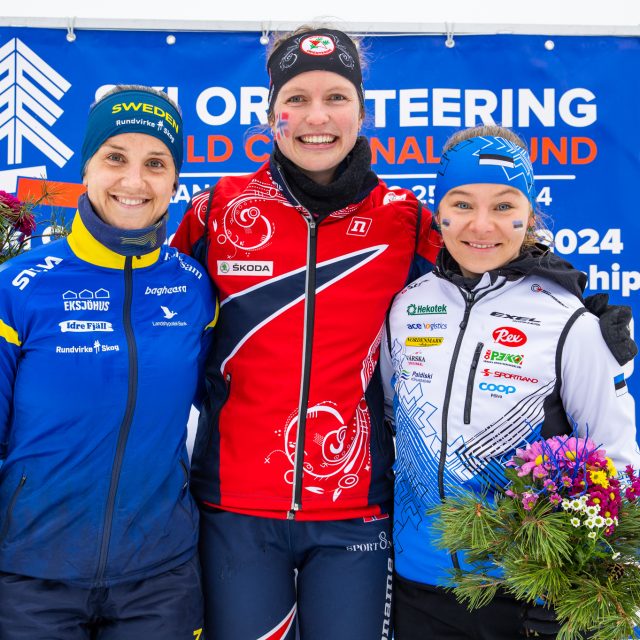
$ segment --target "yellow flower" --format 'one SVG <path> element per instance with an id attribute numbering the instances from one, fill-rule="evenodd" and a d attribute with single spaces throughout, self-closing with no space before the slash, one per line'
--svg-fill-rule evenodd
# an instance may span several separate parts
<path id="1" fill-rule="evenodd" d="M 616 477 L 617 475 L 617 471 L 611 458 L 607 457 L 606 459 L 607 465 L 607 470 L 610 477 Z"/>
<path id="2" fill-rule="evenodd" d="M 609 482 L 607 477 L 607 473 L 603 470 L 599 470 L 595 471 L 591 470 L 590 473 L 591 483 L 607 488 L 609 487 Z"/>

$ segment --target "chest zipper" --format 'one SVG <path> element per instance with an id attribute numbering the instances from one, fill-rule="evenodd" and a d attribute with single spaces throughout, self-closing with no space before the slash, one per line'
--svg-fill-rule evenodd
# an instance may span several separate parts
<path id="1" fill-rule="evenodd" d="M 292 498 L 290 509 L 287 513 L 287 519 L 294 520 L 296 512 L 302 509 L 302 486 L 304 467 L 304 449 L 311 370 L 315 311 L 317 243 L 317 224 L 310 212 L 296 199 L 283 174 L 281 166 L 276 163 L 280 179 L 286 188 L 296 206 L 304 211 L 302 215 L 308 226 L 306 275 L 305 284 L 305 301 L 302 362 L 299 403 L 298 408 L 298 419 L 294 460 Z"/>
<path id="2" fill-rule="evenodd" d="M 292 499 L 290 510 L 287 515 L 287 519 L 295 519 L 295 513 L 302 508 L 302 486 L 304 467 L 304 450 L 312 357 L 315 314 L 316 269 L 317 247 L 317 224 L 313 219 L 305 218 L 308 226 L 308 236 L 307 265 L 305 287 L 305 304 L 302 361 L 300 391 L 296 437 Z"/>
<path id="3" fill-rule="evenodd" d="M 101 584 L 106 568 L 114 515 L 116 496 L 128 438 L 133 418 L 135 408 L 138 382 L 138 368 L 137 347 L 131 319 L 131 311 L 133 292 L 133 279 L 132 256 L 125 257 L 124 278 L 123 324 L 128 350 L 128 390 L 124 416 L 120 425 L 112 469 L 109 489 L 105 511 L 101 546 L 96 577 L 97 582 Z"/>
<path id="4" fill-rule="evenodd" d="M 465 398 L 464 413 L 464 424 L 470 424 L 471 420 L 471 410 L 473 394 L 473 389 L 479 360 L 484 344 L 479 342 L 476 347 L 473 357 L 468 378 Z"/>

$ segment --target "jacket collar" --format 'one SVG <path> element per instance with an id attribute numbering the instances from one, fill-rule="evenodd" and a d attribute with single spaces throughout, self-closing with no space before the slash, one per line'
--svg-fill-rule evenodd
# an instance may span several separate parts
<path id="1" fill-rule="evenodd" d="M 434 271 L 437 276 L 450 280 L 458 286 L 469 291 L 476 289 L 480 282 L 486 284 L 498 282 L 505 279 L 509 281 L 519 280 L 525 276 L 541 276 L 553 281 L 581 300 L 587 279 L 584 273 L 574 268 L 571 264 L 555 255 L 547 246 L 537 244 L 522 253 L 508 264 L 479 276 L 470 278 L 463 276 L 457 263 L 444 246 L 439 253 Z"/>
<path id="2" fill-rule="evenodd" d="M 114 252 L 94 238 L 83 223 L 79 213 L 76 213 L 73 220 L 71 232 L 67 239 L 70 247 L 73 252 L 79 259 L 97 266 L 115 269 L 124 269 L 126 257 Z M 150 266 L 158 261 L 161 249 L 157 249 L 140 257 L 132 257 L 132 268 L 142 268 Z"/>

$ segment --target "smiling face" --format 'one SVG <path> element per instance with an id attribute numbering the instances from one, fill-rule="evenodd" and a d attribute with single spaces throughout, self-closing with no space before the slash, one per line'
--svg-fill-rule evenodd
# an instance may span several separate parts
<path id="1" fill-rule="evenodd" d="M 450 190 L 439 203 L 438 215 L 444 244 L 459 265 L 463 274 L 468 277 L 476 276 L 505 265 L 519 255 L 528 227 L 533 221 L 529 200 L 521 191 L 501 184 L 467 184 Z"/>
<path id="2" fill-rule="evenodd" d="M 284 84 L 278 93 L 274 107 L 274 136 L 282 153 L 302 170 L 306 175 L 319 184 L 330 184 L 337 167 L 355 145 L 362 120 L 361 106 L 355 86 L 342 76 L 332 72 L 315 70 L 299 74 Z"/>
<path id="3" fill-rule="evenodd" d="M 139 133 L 125 133 L 107 139 L 88 162 L 83 181 L 87 188 L 87 194 L 95 211 L 105 223 L 121 229 L 140 229 L 152 225 L 166 212 L 173 193 L 176 177 L 175 164 L 168 148 L 155 137 Z"/>

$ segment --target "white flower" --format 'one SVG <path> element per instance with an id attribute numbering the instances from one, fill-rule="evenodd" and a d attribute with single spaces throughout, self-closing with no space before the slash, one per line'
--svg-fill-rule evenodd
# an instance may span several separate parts
<path id="1" fill-rule="evenodd" d="M 588 533 L 588 537 L 592 539 L 595 539 L 597 537 L 597 533 L 594 531 L 592 531 Z"/>
<path id="2" fill-rule="evenodd" d="M 572 519 L 571 517 L 570 524 L 574 527 L 579 527 L 581 523 L 579 518 L 575 517 L 573 517 Z"/>
<path id="3" fill-rule="evenodd" d="M 571 510 L 571 501 L 563 497 L 561 505 L 563 510 L 568 511 L 570 508 Z"/>
<path id="4" fill-rule="evenodd" d="M 585 507 L 584 512 L 586 515 L 592 517 L 592 516 L 596 516 L 599 514 L 600 510 L 599 506 L 595 505 L 590 505 Z"/>
<path id="5" fill-rule="evenodd" d="M 602 516 L 598 515 L 597 515 L 593 518 L 594 524 L 597 527 L 601 527 L 605 526 L 605 520 Z"/>
<path id="6" fill-rule="evenodd" d="M 595 519 L 591 517 L 588 517 L 584 522 L 584 523 L 587 527 L 592 529 L 595 525 Z"/>
<path id="7" fill-rule="evenodd" d="M 582 504 L 580 500 L 578 499 L 574 499 L 570 501 L 570 508 L 575 511 L 581 511 L 582 509 Z"/>
<path id="8" fill-rule="evenodd" d="M 614 524 L 614 520 L 610 517 L 607 517 L 605 520 L 605 525 L 608 527 L 613 525 Z"/>

